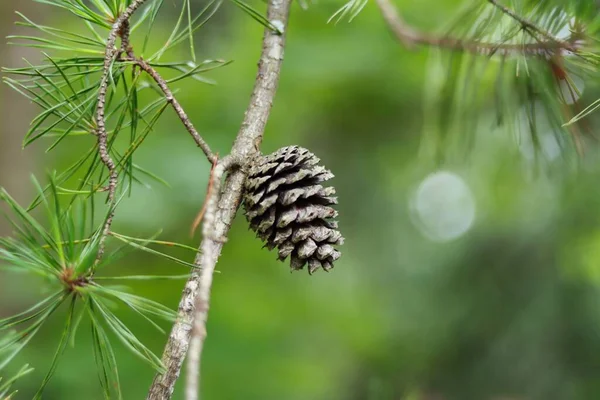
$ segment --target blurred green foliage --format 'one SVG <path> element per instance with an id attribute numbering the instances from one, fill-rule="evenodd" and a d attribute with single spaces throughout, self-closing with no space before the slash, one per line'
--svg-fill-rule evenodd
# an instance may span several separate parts
<path id="1" fill-rule="evenodd" d="M 576 172 L 560 158 L 539 168 L 521 155 L 519 141 L 501 129 L 490 129 L 492 121 L 480 124 L 476 145 L 467 158 L 441 164 L 418 156 L 424 125 L 423 96 L 426 79 L 427 50 L 406 51 L 393 40 L 372 2 L 352 23 L 326 24 L 327 20 L 343 3 L 323 1 L 304 10 L 297 4 L 293 7 L 282 79 L 263 145 L 265 153 L 293 143 L 312 149 L 335 174 L 340 203 L 340 226 L 347 239 L 341 259 L 330 274 L 292 274 L 248 232 L 244 219 L 238 217 L 217 267 L 202 375 L 202 391 L 205 399 L 355 399 L 359 400 L 418 399 L 498 400 L 503 399 L 600 399 L 600 252 L 600 170 L 596 151 L 591 147 Z M 116 231 L 146 237 L 163 228 L 163 238 L 196 246 L 199 238 L 189 238 L 189 227 L 203 201 L 210 166 L 169 109 L 138 153 L 137 162 L 167 180 L 171 186 L 137 187 L 118 209 Z M 240 125 L 256 72 L 262 27 L 234 7 L 225 7 L 197 34 L 197 58 L 235 60 L 230 66 L 209 73 L 216 87 L 189 81 L 175 83 L 179 99 L 214 150 L 226 154 Z M 432 242 L 417 229 L 409 205 L 412 193 L 426 175 L 443 168 L 460 175 L 471 188 L 476 207 L 476 222 L 469 232 L 452 242 Z M 96 376 L 90 333 L 81 329 L 76 349 L 68 348 L 43 398 L 48 399 L 101 399 L 102 393 Z M 45 374 L 60 338 L 62 319 L 56 317 L 24 351 L 7 375 L 26 362 L 36 369 L 17 382 L 17 399 L 31 398 Z M 10 315 L 35 303 L 45 285 L 19 275 L 2 274 L 0 284 L 0 316 Z M 407 19 L 426 31 L 446 22 L 459 6 L 459 1 L 398 1 Z M 154 372 L 115 343 L 125 400 L 143 398 Z M 107 274 L 186 273 L 186 268 L 138 251 L 113 265 Z M 132 283 L 133 291 L 175 308 L 179 299 L 182 281 Z M 62 170 L 93 142 L 94 137 L 74 137 L 67 140 L 44 168 Z M 119 315 L 150 348 L 160 355 L 166 340 L 136 316 L 122 309 Z M 177 14 L 176 2 L 168 1 L 157 26 L 166 37 Z M 598 82 L 586 82 L 585 102 L 599 98 Z M 71 23 L 71 16 L 55 13 L 46 17 L 59 25 Z"/>

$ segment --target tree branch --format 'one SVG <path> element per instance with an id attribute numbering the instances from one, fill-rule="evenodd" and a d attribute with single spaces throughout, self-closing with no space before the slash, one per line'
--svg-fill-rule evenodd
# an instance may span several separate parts
<path id="1" fill-rule="evenodd" d="M 218 255 L 215 251 L 219 252 L 225 239 L 219 236 L 215 236 L 215 226 L 217 215 L 217 204 L 221 190 L 221 182 L 225 170 L 229 168 L 231 159 L 224 159 L 215 166 L 211 179 L 213 183 L 213 187 L 206 201 L 206 208 L 204 216 L 203 232 L 203 241 L 201 245 L 201 257 L 197 266 L 201 268 L 199 279 L 198 295 L 195 300 L 193 323 L 188 354 L 188 364 L 186 384 L 186 400 L 194 400 L 198 398 L 200 369 L 200 359 L 204 340 L 206 336 L 206 320 L 209 307 L 210 293 L 213 275 Z"/>
<path id="2" fill-rule="evenodd" d="M 217 199 L 209 199 L 212 209 L 205 213 L 203 229 L 205 234 L 194 264 L 202 268 L 200 272 L 194 271 L 185 286 L 179 306 L 178 318 L 171 331 L 162 359 L 166 372 L 155 377 L 147 397 L 148 400 L 165 400 L 171 398 L 175 383 L 179 376 L 182 364 L 191 342 L 193 347 L 190 351 L 191 375 L 188 380 L 190 388 L 187 392 L 191 396 L 197 395 L 200 359 L 203 345 L 206 335 L 206 321 L 208 313 L 212 275 L 224 242 L 241 201 L 244 181 L 246 177 L 245 167 L 258 152 L 278 84 L 283 56 L 288 19 L 291 0 L 269 0 L 267 16 L 272 25 L 278 28 L 281 32 L 265 29 L 261 54 L 254 88 L 247 111 L 229 157 L 222 159 L 220 169 L 226 170 L 227 165 L 236 167 L 229 173 L 221 193 L 212 190 Z"/>
<path id="3" fill-rule="evenodd" d="M 514 11 L 505 6 L 501 4 L 496 0 L 488 0 L 488 2 L 496 7 L 500 10 L 505 14 L 509 16 L 520 24 L 523 28 L 540 34 L 552 42 L 557 44 L 566 49 L 570 50 L 571 44 L 557 38 L 550 33 L 524 18 L 515 13 Z"/>
<path id="4" fill-rule="evenodd" d="M 525 28 L 545 36 L 548 40 L 535 43 L 516 44 L 498 43 L 491 43 L 445 36 L 436 36 L 420 32 L 406 23 L 390 0 L 375 0 L 387 25 L 401 43 L 409 49 L 417 45 L 422 45 L 466 51 L 471 53 L 489 56 L 495 54 L 506 56 L 515 54 L 536 55 L 546 55 L 561 51 L 578 52 L 577 44 L 572 42 L 559 40 L 532 23 L 520 17 L 510 10 L 493 0 L 487 0 L 492 4 L 499 8 L 518 22 Z"/>
<path id="5" fill-rule="evenodd" d="M 103 73 L 100 84 L 96 112 L 96 135 L 98 139 L 98 151 L 101 161 L 105 165 L 109 172 L 108 195 L 109 211 L 103 227 L 99 242 L 97 255 L 94 267 L 98 265 L 104 255 L 106 239 L 109 233 L 114 217 L 114 209 L 116 202 L 116 192 L 118 181 L 118 172 L 115 163 L 109 153 L 107 141 L 108 135 L 106 129 L 105 112 L 106 98 L 110 73 L 114 61 L 118 53 L 115 46 L 117 39 L 122 32 L 124 28 L 128 31 L 128 21 L 138 8 L 146 2 L 146 0 L 135 0 L 117 19 L 113 25 L 107 40 L 104 61 Z"/>
<path id="6" fill-rule="evenodd" d="M 215 163 L 217 158 L 208 145 L 200 135 L 184 110 L 173 94 L 164 78 L 149 64 L 143 59 L 129 55 L 122 60 L 133 62 L 149 75 L 152 77 L 164 94 L 167 101 L 174 109 L 179 118 L 196 143 L 198 147 L 200 147 L 210 162 Z"/>
<path id="7" fill-rule="evenodd" d="M 109 211 L 103 227 L 99 242 L 98 251 L 94 267 L 98 265 L 104 255 L 106 239 L 110 233 L 110 229 L 114 218 L 116 199 L 116 191 L 118 183 L 118 171 L 108 149 L 108 135 L 106 130 L 105 109 L 109 78 L 113 63 L 120 55 L 122 60 L 133 62 L 152 77 L 163 92 L 167 100 L 175 110 L 180 119 L 197 144 L 203 151 L 211 163 L 216 162 L 216 157 L 212 152 L 210 148 L 197 131 L 187 115 L 160 74 L 141 58 L 136 58 L 129 41 L 130 29 L 130 17 L 148 0 L 135 0 L 117 19 L 114 23 L 107 39 L 102 77 L 100 83 L 96 112 L 96 129 L 95 133 L 98 139 L 98 152 L 101 160 L 109 172 L 108 195 Z M 116 48 L 116 40 L 121 37 L 121 45 L 119 49 Z"/>

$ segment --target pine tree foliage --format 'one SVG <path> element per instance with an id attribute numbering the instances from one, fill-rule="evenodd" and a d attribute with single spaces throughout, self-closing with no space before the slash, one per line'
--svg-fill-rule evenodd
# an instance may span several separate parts
<path id="1" fill-rule="evenodd" d="M 129 1 L 99 1 L 93 1 L 94 9 L 78 1 L 39 1 L 68 10 L 80 18 L 86 33 L 77 33 L 37 24 L 19 13 L 22 20 L 18 24 L 32 29 L 37 35 L 9 36 L 10 43 L 42 49 L 44 62 L 39 65 L 28 63 L 25 67 L 4 69 L 9 75 L 4 81 L 40 107 L 41 111 L 33 120 L 24 140 L 26 146 L 42 138 L 47 139 L 49 152 L 66 139 L 76 136 L 88 135 L 96 129 L 95 113 L 102 76 L 106 38 L 114 20 L 129 5 Z M 108 148 L 117 166 L 118 172 L 126 177 L 129 183 L 160 179 L 134 162 L 134 153 L 151 132 L 168 105 L 165 97 L 160 95 L 157 87 L 135 68 L 132 62 L 119 58 L 112 64 L 110 72 L 110 92 L 108 96 L 106 115 L 107 133 L 110 137 Z M 189 4 L 186 0 L 173 30 L 164 44 L 144 59 L 151 67 L 171 72 L 170 83 L 189 78 L 208 84 L 214 83 L 203 74 L 229 63 L 222 60 L 194 61 L 193 33 L 204 25 L 217 10 L 221 3 L 211 2 L 195 16 L 189 15 Z M 76 187 L 70 188 L 78 193 L 92 195 L 107 185 L 108 178 L 96 148 L 92 148 L 57 177 L 57 185 L 61 186 L 82 170 L 85 174 Z M 142 56 L 147 51 L 150 36 L 163 1 L 152 1 L 131 26 L 129 35 L 134 35 L 139 31 L 143 33 Z M 178 62 L 163 62 L 164 53 L 183 43 L 188 43 L 192 59 Z M 146 104 L 139 104 L 143 92 L 157 92 L 156 98 Z M 117 142 L 126 140 L 129 144 L 118 148 Z M 39 197 L 33 205 L 38 205 Z"/>
<path id="2" fill-rule="evenodd" d="M 16 389 L 12 392 L 11 387 L 17 380 L 33 371 L 33 368 L 31 368 L 27 365 L 24 365 L 14 376 L 8 379 L 4 380 L 0 376 L 0 400 L 9 400 L 14 399 L 17 393 Z"/>
<path id="3" fill-rule="evenodd" d="M 29 342 L 34 339 L 42 326 L 62 308 L 66 310 L 65 328 L 49 370 L 36 396 L 41 397 L 43 390 L 55 371 L 61 356 L 69 343 L 74 344 L 74 339 L 83 320 L 89 320 L 93 331 L 95 357 L 101 372 L 100 379 L 107 398 L 115 389 L 119 398 L 120 389 L 112 345 L 107 334 L 109 332 L 134 354 L 157 370 L 162 370 L 161 362 L 114 313 L 114 305 L 119 304 L 139 315 L 160 332 L 165 333 L 154 319 L 172 322 L 175 318 L 174 311 L 152 300 L 130 293 L 122 287 L 100 283 L 113 280 L 142 279 L 168 279 L 181 277 L 163 276 L 118 276 L 114 277 L 101 275 L 102 270 L 133 249 L 142 249 L 186 265 L 190 264 L 148 247 L 151 243 L 173 245 L 178 244 L 133 238 L 114 232 L 110 234 L 123 244 L 104 256 L 100 263 L 96 262 L 102 229 L 97 227 L 94 206 L 82 199 L 77 199 L 67 206 L 62 205 L 54 180 L 50 178 L 50 196 L 44 196 L 40 185 L 34 180 L 40 193 L 41 203 L 46 212 L 47 221 L 39 221 L 31 216 L 29 212 L 18 204 L 4 191 L 0 192 L 0 199 L 7 203 L 13 213 L 9 220 L 15 231 L 14 237 L 0 239 L 0 257 L 2 268 L 18 273 L 24 273 L 43 278 L 50 290 L 48 295 L 23 312 L 0 321 L 0 330 L 3 338 L 0 348 L 0 370 L 13 360 Z"/>
<path id="4" fill-rule="evenodd" d="M 391 27 L 405 46 L 422 45 L 431 49 L 428 77 L 425 89 L 425 132 L 423 144 L 423 151 L 438 162 L 453 158 L 464 159 L 475 146 L 477 132 L 488 132 L 500 127 L 509 132 L 518 146 L 525 147 L 541 160 L 555 158 L 557 151 L 563 160 L 577 159 L 584 155 L 589 147 L 596 145 L 594 118 L 591 114 L 600 106 L 600 101 L 590 101 L 582 95 L 583 86 L 598 77 L 598 45 L 600 21 L 597 2 L 556 0 L 518 0 L 502 2 L 495 0 L 468 0 L 463 9 L 444 27 L 433 33 L 420 32 L 400 19 L 393 21 L 400 25 Z M 355 18 L 367 3 L 361 0 L 350 0 L 331 19 Z"/>
<path id="5" fill-rule="evenodd" d="M 122 398 L 114 347 L 115 340 L 158 372 L 164 370 L 161 361 L 115 313 L 123 307 L 145 319 L 150 326 L 165 335 L 159 320 L 173 322 L 176 316 L 174 311 L 150 299 L 134 294 L 121 284 L 130 280 L 185 279 L 190 275 L 132 275 L 110 276 L 104 273 L 106 267 L 132 251 L 144 251 L 189 268 L 197 268 L 191 263 L 177 258 L 159 249 L 178 247 L 195 254 L 197 249 L 157 238 L 140 238 L 116 232 L 109 228 L 120 201 L 136 184 L 167 183 L 134 161 L 135 155 L 171 102 L 157 82 L 132 59 L 134 47 L 144 66 L 164 74 L 167 85 L 189 78 L 203 84 L 215 84 L 206 74 L 229 63 L 224 60 L 212 59 L 197 61 L 193 35 L 206 24 L 222 5 L 223 1 L 210 1 L 197 14 L 192 14 L 190 0 L 182 0 L 180 12 L 171 32 L 163 44 L 157 45 L 150 39 L 165 0 L 150 0 L 126 26 L 126 30 L 118 33 L 120 40 L 118 54 L 110 63 L 103 114 L 107 139 L 105 155 L 98 140 L 70 166 L 49 176 L 45 185 L 34 179 L 38 195 L 28 207 L 20 206 L 5 190 L 0 191 L 0 200 L 8 206 L 8 218 L 13 228 L 13 236 L 0 239 L 0 270 L 41 277 L 48 290 L 48 295 L 23 312 L 0 320 L 0 371 L 4 369 L 38 333 L 50 318 L 65 318 L 63 331 L 52 362 L 34 398 L 41 398 L 44 390 L 58 367 L 62 354 L 75 344 L 75 337 L 85 323 L 91 327 L 94 356 L 105 398 Z M 78 136 L 98 137 L 100 130 L 97 116 L 105 72 L 105 53 L 113 23 L 135 2 L 131 0 L 36 0 L 43 7 L 52 6 L 72 14 L 73 25 L 66 29 L 42 25 L 21 14 L 17 23 L 32 33 L 25 35 L 13 35 L 8 38 L 11 44 L 39 49 L 43 57 L 41 62 L 34 64 L 24 59 L 23 66 L 4 68 L 4 82 L 37 105 L 40 110 L 24 137 L 23 147 L 42 140 L 50 151 Z M 233 4 L 261 23 L 269 26 L 268 21 L 256 10 L 240 0 L 232 0 Z M 189 47 L 189 59 L 181 61 L 168 60 L 169 54 L 178 46 Z M 0 399 L 7 395 L 11 380 L 0 386 Z M 106 156 L 113 160 L 115 175 L 106 168 Z M 39 209 L 45 209 L 46 220 L 37 220 Z M 97 203 L 109 192 L 107 205 Z M 32 371 L 25 367 L 16 377 Z M 108 251 L 104 252 L 105 240 L 109 243 Z"/>
<path id="6" fill-rule="evenodd" d="M 597 10 L 590 2 L 542 2 L 525 1 L 512 3 L 518 19 L 497 5 L 481 2 L 467 8 L 442 36 L 460 38 L 466 48 L 455 50 L 433 49 L 430 66 L 432 78 L 426 90 L 426 117 L 436 128 L 429 143 L 434 145 L 438 160 L 450 155 L 463 158 L 475 144 L 477 131 L 489 132 L 499 126 L 510 133 L 517 145 L 534 154 L 541 161 L 549 161 L 559 155 L 563 160 L 575 160 L 585 155 L 586 149 L 595 144 L 594 129 L 588 116 L 595 106 L 586 109 L 582 95 L 583 86 L 598 77 Z M 488 109 L 493 109 L 494 115 L 489 116 Z"/>
<path id="7" fill-rule="evenodd" d="M 24 146 L 43 141 L 49 151 L 68 144 L 75 136 L 88 136 L 97 139 L 68 169 L 51 174 L 44 184 L 34 181 L 38 195 L 26 208 L 18 204 L 5 190 L 0 191 L 0 200 L 7 204 L 14 235 L 0 239 L 0 269 L 42 278 L 50 293 L 22 312 L 0 321 L 0 371 L 13 361 L 50 318 L 64 318 L 64 328 L 54 356 L 35 398 L 40 398 L 59 365 L 62 354 L 74 345 L 77 334 L 85 323 L 91 328 L 94 355 L 104 398 L 122 398 L 114 347 L 115 339 L 156 371 L 164 369 L 160 360 L 115 313 L 120 308 L 126 308 L 145 319 L 150 326 L 164 333 L 159 321 L 174 321 L 175 311 L 110 282 L 116 281 L 187 278 L 188 274 L 153 276 L 105 276 L 106 267 L 131 251 L 144 251 L 189 268 L 195 265 L 162 251 L 162 247 L 181 247 L 195 253 L 196 249 L 172 242 L 117 233 L 110 227 L 120 200 L 138 184 L 166 182 L 134 161 L 137 152 L 167 109 L 173 105 L 173 94 L 164 85 L 187 79 L 211 85 L 210 71 L 226 66 L 230 61 L 217 59 L 198 60 L 194 37 L 225 3 L 221 0 L 212 0 L 196 13 L 192 12 L 191 0 L 177 0 L 180 10 L 173 27 L 166 40 L 158 44 L 151 38 L 166 0 L 107 0 L 35 0 L 42 7 L 53 6 L 68 14 L 75 23 L 67 29 L 42 25 L 19 13 L 19 24 L 31 33 L 8 37 L 11 44 L 39 49 L 43 57 L 39 63 L 24 61 L 22 66 L 5 68 L 4 81 L 40 108 L 23 140 Z M 431 141 L 439 158 L 457 143 L 472 142 L 480 116 L 492 104 L 495 123 L 515 128 L 517 135 L 527 135 L 537 150 L 544 150 L 539 124 L 541 114 L 551 128 L 554 139 L 564 148 L 583 152 L 592 135 L 591 115 L 600 105 L 600 100 L 584 105 L 577 82 L 597 74 L 598 9 L 594 1 L 526 0 L 514 1 L 505 7 L 496 2 L 476 0 L 437 36 L 428 35 L 412 36 L 413 43 L 432 47 L 432 74 L 426 94 L 427 119 L 439 127 Z M 279 31 L 261 12 L 242 0 L 231 0 L 234 6 L 270 30 Z M 330 20 L 354 19 L 369 3 L 365 0 L 350 0 Z M 107 58 L 113 49 L 107 49 L 116 20 L 139 2 L 140 10 L 116 33 L 115 57 Z M 168 56 L 176 46 L 188 47 L 189 59 L 172 61 Z M 9 396 L 12 379 L 0 384 L 0 399 Z M 32 371 L 24 366 L 14 379 Z M 153 75 L 160 73 L 166 77 L 162 85 Z M 42 209 L 47 219 L 37 219 Z M 106 204 L 96 204 L 107 198 Z"/>

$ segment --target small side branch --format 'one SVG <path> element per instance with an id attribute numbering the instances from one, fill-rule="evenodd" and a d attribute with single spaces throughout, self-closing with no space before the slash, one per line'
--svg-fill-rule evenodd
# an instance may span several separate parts
<path id="1" fill-rule="evenodd" d="M 496 7 L 504 13 L 516 21 L 525 29 L 530 31 L 535 32 L 543 36 L 550 41 L 555 43 L 568 50 L 571 50 L 571 44 L 557 38 L 545 30 L 535 24 L 520 16 L 512 10 L 505 6 L 501 4 L 496 0 L 488 0 L 488 2 Z"/>
<path id="2" fill-rule="evenodd" d="M 224 172 L 229 168 L 232 160 L 231 158 L 226 158 L 217 164 L 213 171 L 211 178 L 213 186 L 206 201 L 203 228 L 203 241 L 201 245 L 201 256 L 197 266 L 201 268 L 200 272 L 198 294 L 195 300 L 193 324 L 188 354 L 188 365 L 186 381 L 186 400 L 193 400 L 198 399 L 200 370 L 200 361 L 204 340 L 206 336 L 206 322 L 208 314 L 210 295 L 214 271 L 219 253 L 225 238 L 216 236 L 215 226 L 217 215 L 217 205 L 221 191 L 221 184 Z"/>
<path id="3" fill-rule="evenodd" d="M 98 141 L 98 152 L 101 160 L 109 172 L 109 178 L 107 190 L 108 194 L 109 213 L 105 221 L 99 243 L 95 266 L 99 264 L 105 252 L 105 243 L 111 227 L 114 216 L 114 210 L 116 202 L 116 193 L 118 182 L 118 172 L 115 163 L 109 153 L 108 146 L 108 136 L 106 128 L 105 112 L 106 98 L 110 73 L 112 66 L 118 52 L 115 46 L 118 37 L 124 30 L 128 32 L 128 21 L 138 8 L 146 2 L 146 0 L 135 0 L 117 19 L 113 25 L 107 40 L 102 77 L 100 83 L 96 112 L 96 134 Z"/>
<path id="4" fill-rule="evenodd" d="M 173 108 L 181 121 L 194 140 L 198 147 L 200 147 L 210 162 L 214 164 L 216 161 L 216 157 L 206 142 L 197 131 L 190 119 L 180 104 L 174 96 L 165 79 L 149 64 L 143 59 L 129 55 L 128 57 L 123 58 L 123 60 L 133 62 L 149 75 L 156 83 L 164 94 L 167 101 Z"/>
<path id="5" fill-rule="evenodd" d="M 203 233 L 204 237 L 194 264 L 200 267 L 200 272 L 193 272 L 185 287 L 179 306 L 178 318 L 170 334 L 162 359 L 166 372 L 155 377 L 146 400 L 170 400 L 184 360 L 189 347 L 189 361 L 186 393 L 189 400 L 196 399 L 198 395 L 201 353 L 206 335 L 206 329 L 213 272 L 224 242 L 240 204 L 246 175 L 244 171 L 246 165 L 258 152 L 276 92 L 281 70 L 291 0 L 269 0 L 267 15 L 268 20 L 282 32 L 276 32 L 267 28 L 264 32 L 262 50 L 256 80 L 248 108 L 227 163 L 223 158 L 221 166 L 214 174 L 223 174 L 227 166 L 234 167 L 228 175 L 221 193 L 213 188 L 214 195 L 219 197 L 211 199 L 204 216 Z"/>
<path id="6" fill-rule="evenodd" d="M 400 15 L 396 7 L 392 4 L 390 0 L 375 0 L 378 6 L 386 23 L 399 41 L 408 48 L 410 48 L 419 43 L 427 44 L 429 43 L 423 43 L 424 37 L 407 24 Z"/>
<path id="7" fill-rule="evenodd" d="M 386 23 L 398 40 L 407 48 L 411 48 L 417 45 L 422 45 L 462 51 L 489 56 L 495 54 L 506 56 L 517 54 L 536 56 L 552 54 L 558 52 L 564 51 L 577 52 L 577 45 L 568 41 L 559 40 L 532 23 L 520 17 L 510 10 L 500 4 L 495 0 L 487 0 L 518 22 L 526 29 L 544 36 L 548 40 L 531 43 L 522 44 L 500 43 L 491 43 L 468 39 L 432 35 L 418 31 L 405 22 L 391 0 L 375 0 Z"/>
<path id="8" fill-rule="evenodd" d="M 96 112 L 96 134 L 98 141 L 98 152 L 101 160 L 109 172 L 109 178 L 107 187 L 109 211 L 102 230 L 95 265 L 99 264 L 104 255 L 106 238 L 108 237 L 114 217 L 118 182 L 118 170 L 108 148 L 108 134 L 106 129 L 105 108 L 111 69 L 114 62 L 119 56 L 123 59 L 133 62 L 152 77 L 164 93 L 167 100 L 173 107 L 186 128 L 197 144 L 203 151 L 209 160 L 214 163 L 216 158 L 207 144 L 202 138 L 194 127 L 189 118 L 173 95 L 166 82 L 150 65 L 140 58 L 136 58 L 129 42 L 130 28 L 130 17 L 148 0 L 135 0 L 115 21 L 107 39 L 102 77 L 100 83 Z M 120 37 L 122 45 L 117 50 L 116 43 Z"/>

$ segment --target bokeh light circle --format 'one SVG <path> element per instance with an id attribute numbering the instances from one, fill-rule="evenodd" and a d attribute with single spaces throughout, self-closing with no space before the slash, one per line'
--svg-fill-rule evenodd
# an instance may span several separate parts
<path id="1" fill-rule="evenodd" d="M 414 192 L 410 201 L 411 215 L 415 225 L 426 238 L 438 242 L 447 242 L 458 238 L 466 233 L 472 226 L 475 220 L 476 203 L 471 190 L 465 181 L 457 174 L 447 171 L 439 171 L 429 175 L 422 181 Z"/>

